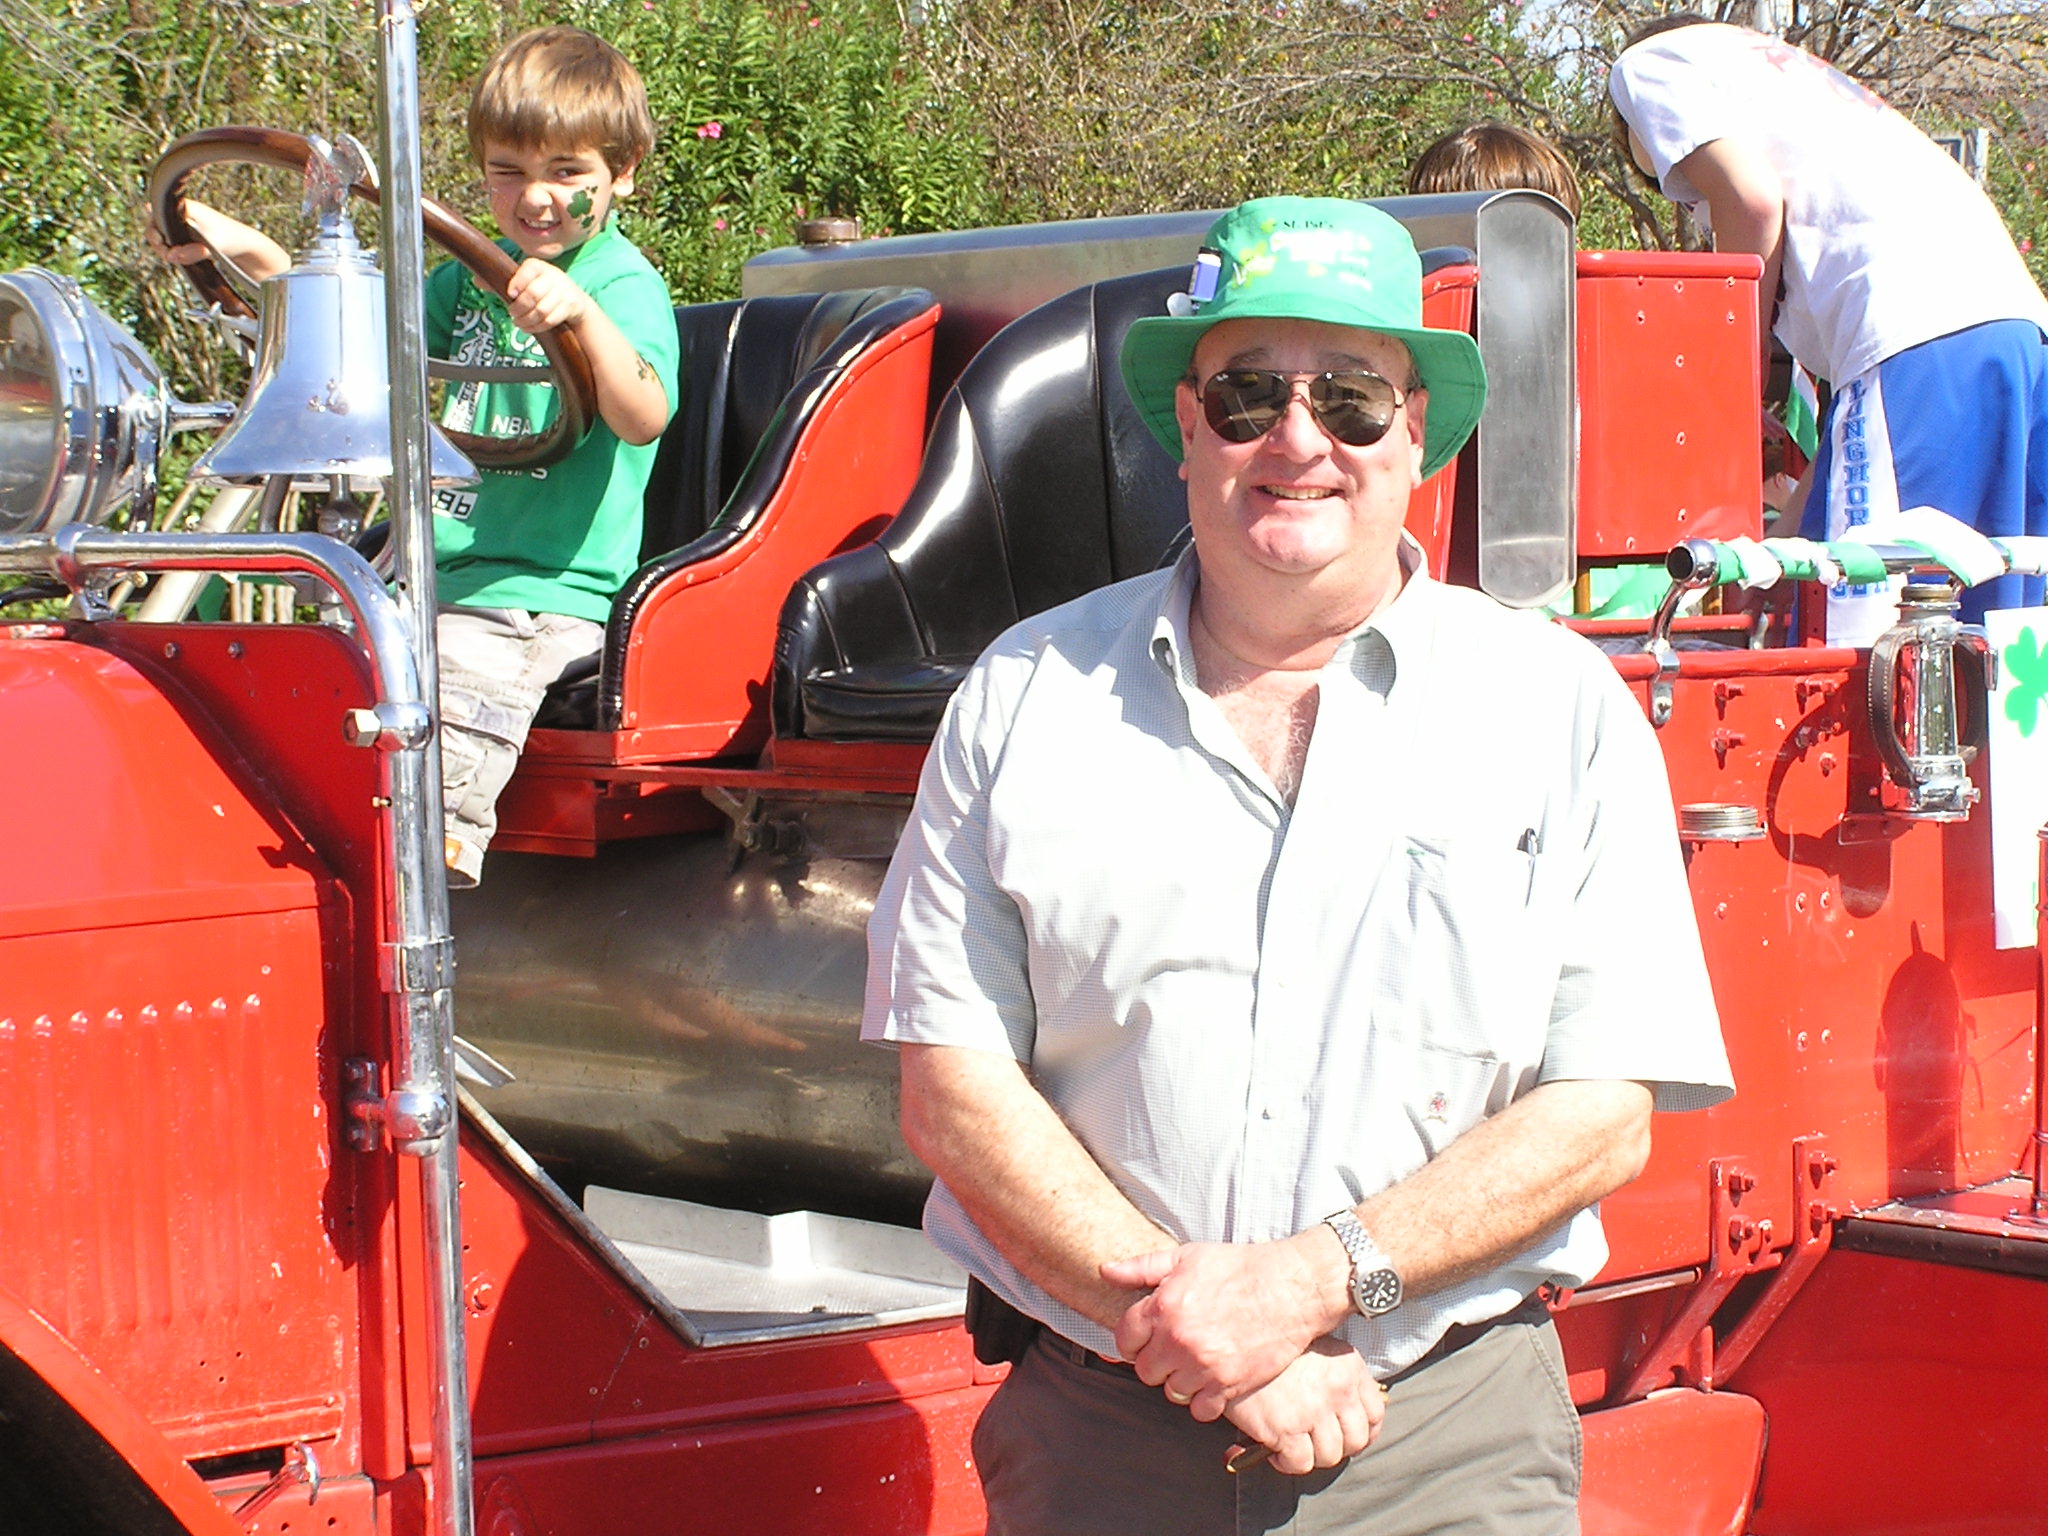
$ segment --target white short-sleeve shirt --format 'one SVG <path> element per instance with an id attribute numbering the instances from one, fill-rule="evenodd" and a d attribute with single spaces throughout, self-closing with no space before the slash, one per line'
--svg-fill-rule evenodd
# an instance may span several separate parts
<path id="1" fill-rule="evenodd" d="M 2020 318 L 2048 327 L 2048 308 L 1994 206 L 1950 155 L 1874 94 L 1815 57 L 1776 38 L 1729 24 L 1700 24 L 1660 33 L 1622 52 L 1609 77 L 1609 93 L 1644 145 L 1666 195 L 1707 217 L 1701 194 L 1675 166 L 1703 144 L 1736 137 L 1754 145 L 1781 178 L 1785 202 L 1783 296 L 1775 331 L 1798 361 L 1839 387 L 1901 350 L 1989 321 Z"/>
<path id="2" fill-rule="evenodd" d="M 1704 1108 L 1733 1091 L 1681 860 L 1662 757 L 1640 707 L 1605 658 L 1579 637 L 1418 573 L 1323 669 L 1315 729 L 1292 811 L 1194 680 L 1186 629 L 1196 569 L 1192 555 L 1175 568 L 1104 589 L 1013 627 L 986 652 L 953 698 L 870 925 L 865 1038 L 1007 1052 L 1020 1061 L 1090 1154 L 1142 1212 L 1181 1241 L 1252 1242 L 1286 1237 L 1414 1172 L 1464 1131 L 1545 1080 L 1597 1078 L 1648 1081 L 1662 1109 Z M 1452 1324 L 1497 1316 L 1545 1281 L 1584 1284 L 1607 1257 L 1596 1213 L 1582 1213 L 1500 1268 L 1345 1330 L 1381 1375 L 1413 1362 Z M 1003 1258 L 940 1181 L 926 1206 L 932 1240 L 1014 1304 L 1087 1348 L 1114 1354 L 1109 1333 L 1049 1297 Z"/>

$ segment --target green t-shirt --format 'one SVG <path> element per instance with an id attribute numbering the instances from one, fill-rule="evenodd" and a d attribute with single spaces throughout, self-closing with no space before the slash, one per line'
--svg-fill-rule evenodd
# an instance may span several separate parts
<path id="1" fill-rule="evenodd" d="M 434 533 L 438 596 L 442 602 L 563 614 L 605 622 L 612 599 L 639 563 L 643 497 L 658 445 L 625 445 L 600 418 L 580 445 L 564 459 L 544 469 L 482 472 L 480 485 L 439 490 L 434 497 Z M 608 227 L 558 260 L 658 374 L 672 410 L 678 402 L 678 336 L 669 294 L 659 274 L 625 236 Z M 525 365 L 545 362 L 539 342 L 513 325 L 502 301 L 478 287 L 461 264 L 450 261 L 428 275 L 425 294 L 427 345 L 432 356 L 472 365 Z M 452 388 L 442 420 L 446 427 L 501 437 L 543 430 L 557 408 L 552 385 L 466 383 Z M 500 243 L 516 259 L 516 246 Z"/>

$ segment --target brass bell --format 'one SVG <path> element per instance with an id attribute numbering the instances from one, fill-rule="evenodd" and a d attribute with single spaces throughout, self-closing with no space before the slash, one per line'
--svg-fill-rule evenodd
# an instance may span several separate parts
<path id="1" fill-rule="evenodd" d="M 393 474 L 384 280 L 343 211 L 322 209 L 317 234 L 290 269 L 263 282 L 260 292 L 260 331 L 253 383 L 234 423 L 194 464 L 189 477 L 208 484 L 282 475 L 387 479 Z M 437 428 L 430 427 L 430 475 L 435 485 L 470 484 L 478 478 L 473 465 Z"/>

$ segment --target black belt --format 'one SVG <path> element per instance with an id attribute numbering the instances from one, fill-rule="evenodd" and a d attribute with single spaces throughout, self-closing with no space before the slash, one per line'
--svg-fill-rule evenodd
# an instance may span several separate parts
<path id="1" fill-rule="evenodd" d="M 1540 1294 L 1531 1294 L 1507 1312 L 1477 1323 L 1452 1325 L 1421 1357 L 1388 1379 L 1389 1386 L 1470 1345 L 1501 1326 L 1518 1323 L 1539 1324 L 1548 1318 L 1549 1310 Z"/>

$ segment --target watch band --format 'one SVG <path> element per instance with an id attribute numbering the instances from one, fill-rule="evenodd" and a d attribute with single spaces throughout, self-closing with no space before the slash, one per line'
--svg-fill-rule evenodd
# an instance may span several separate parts
<path id="1" fill-rule="evenodd" d="M 1323 1219 L 1338 1238 L 1351 1262 L 1349 1286 L 1352 1308 L 1363 1317 L 1382 1317 L 1399 1306 L 1403 1298 L 1403 1285 L 1398 1273 L 1351 1210 L 1343 1209 Z"/>

